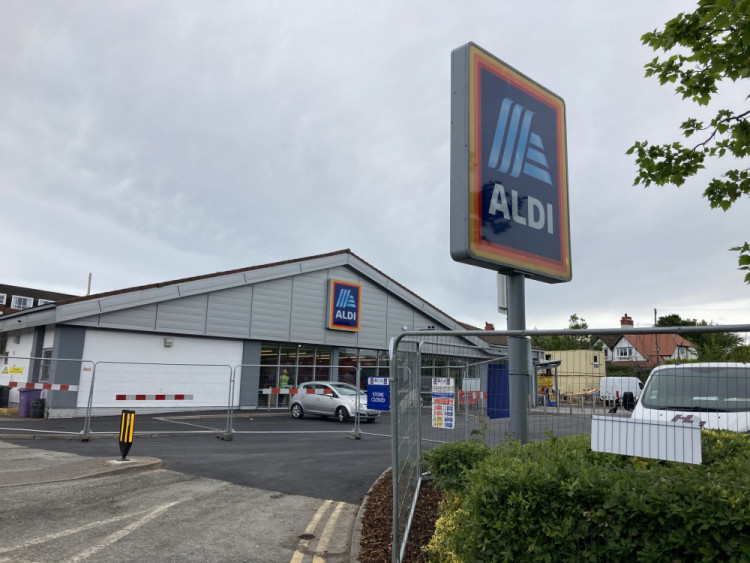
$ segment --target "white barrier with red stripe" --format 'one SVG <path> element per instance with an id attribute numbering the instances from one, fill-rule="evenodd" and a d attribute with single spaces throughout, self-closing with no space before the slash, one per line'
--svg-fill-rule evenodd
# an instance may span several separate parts
<path id="1" fill-rule="evenodd" d="M 178 401 L 185 400 L 193 400 L 193 394 L 149 394 L 151 395 L 143 394 L 117 394 L 115 400 L 120 401 L 138 401 L 153 400 L 157 401 L 166 400 L 174 400 Z"/>
<path id="2" fill-rule="evenodd" d="M 300 393 L 300 390 L 296 388 L 266 388 L 262 390 L 262 394 L 267 395 L 295 395 Z M 327 388 L 325 389 L 321 389 L 307 388 L 305 391 L 306 394 L 332 394 L 332 390 Z"/>
<path id="3" fill-rule="evenodd" d="M 24 382 L 10 381 L 7 387 L 22 389 L 35 389 L 61 391 L 78 391 L 78 385 L 53 384 L 49 383 L 42 383 Z"/>
<path id="4" fill-rule="evenodd" d="M 458 398 L 459 404 L 463 404 L 467 403 L 470 405 L 476 405 L 481 398 L 485 402 L 487 399 L 487 392 L 473 391 L 468 391 L 458 390 Z"/>

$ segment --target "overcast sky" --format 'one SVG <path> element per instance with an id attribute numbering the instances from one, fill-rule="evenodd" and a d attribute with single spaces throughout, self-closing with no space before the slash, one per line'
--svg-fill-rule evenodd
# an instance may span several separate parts
<path id="1" fill-rule="evenodd" d="M 487 320 L 505 329 L 505 317 L 497 312 L 496 273 L 452 261 L 449 250 L 450 51 L 471 40 L 563 98 L 566 104 L 573 281 L 559 285 L 526 281 L 527 327 L 565 329 L 573 312 L 596 328 L 616 327 L 625 312 L 640 326 L 653 325 L 654 311 L 723 323 L 750 323 L 750 291 L 729 248 L 750 239 L 748 200 L 738 202 L 728 213 L 711 209 L 702 195 L 711 170 L 680 188 L 634 188 L 635 164 L 624 152 L 635 140 L 676 141 L 679 123 L 697 112 L 695 106 L 644 75 L 643 65 L 655 55 L 640 44 L 640 36 L 695 5 L 691 2 L 495 1 L 491 2 L 321 1 L 116 1 L 37 2 L 0 0 L 0 199 L 3 210 L 1 281 L 8 284 L 84 295 L 90 271 L 94 293 L 348 249 L 451 316 L 482 327 Z M 721 106 L 738 107 L 747 91 L 733 90 L 722 97 Z"/>

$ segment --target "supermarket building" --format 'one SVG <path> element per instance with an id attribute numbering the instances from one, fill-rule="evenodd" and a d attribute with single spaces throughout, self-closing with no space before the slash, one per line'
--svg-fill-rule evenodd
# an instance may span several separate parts
<path id="1" fill-rule="evenodd" d="M 221 365 L 240 375 L 234 401 L 239 408 L 265 406 L 263 389 L 278 386 L 281 371 L 287 368 L 291 387 L 310 379 L 350 380 L 358 365 L 369 375 L 387 375 L 389 342 L 404 331 L 465 330 L 464 326 L 346 249 L 320 255 L 70 299 L 0 316 L 0 353 L 5 355 L 0 385 L 16 380 L 76 387 L 76 391 L 46 391 L 49 417 L 81 415 L 86 410 L 93 366 L 101 364 L 124 366 L 105 386 L 98 381 L 94 404 L 112 412 L 137 405 L 129 401 L 133 393 L 158 393 L 168 398 L 188 391 L 194 402 L 137 403 L 139 407 L 176 409 L 227 406 L 224 374 L 195 391 L 186 390 L 190 377 L 154 381 L 148 373 L 135 369 L 135 365 Z M 468 358 L 497 356 L 499 348 L 476 336 L 452 337 Z M 449 375 L 439 357 L 424 358 L 423 368 L 433 365 L 435 375 Z M 126 400 L 115 401 L 115 393 L 129 393 Z M 128 373 L 130 388 L 123 390 L 122 386 Z"/>

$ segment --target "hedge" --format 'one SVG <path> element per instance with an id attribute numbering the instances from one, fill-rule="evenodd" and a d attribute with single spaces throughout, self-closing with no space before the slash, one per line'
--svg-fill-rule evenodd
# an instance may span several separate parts
<path id="1" fill-rule="evenodd" d="M 704 464 L 694 465 L 592 452 L 588 435 L 557 438 L 522 445 L 512 441 L 492 450 L 476 443 L 450 444 L 430 451 L 425 459 L 426 468 L 437 472 L 435 483 L 452 493 L 445 504 L 428 552 L 431 561 L 615 561 L 750 561 L 750 436 L 728 432 L 702 431 Z"/>

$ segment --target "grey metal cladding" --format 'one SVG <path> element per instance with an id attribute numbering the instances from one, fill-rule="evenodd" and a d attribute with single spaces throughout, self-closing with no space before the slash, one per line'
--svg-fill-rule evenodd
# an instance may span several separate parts
<path id="1" fill-rule="evenodd" d="M 208 294 L 202 294 L 159 303 L 157 308 L 156 325 L 156 331 L 168 331 L 189 334 L 205 334 Z"/>
<path id="2" fill-rule="evenodd" d="M 287 278 L 296 274 L 301 273 L 301 267 L 299 263 L 291 263 L 289 264 L 281 264 L 279 265 L 245 272 L 244 276 L 247 283 L 259 283 L 265 281 Z"/>
<path id="3" fill-rule="evenodd" d="M 77 319 L 83 316 L 87 316 L 99 314 L 101 311 L 99 300 L 89 300 L 56 306 L 56 322 L 63 322 L 74 319 Z"/>
<path id="4" fill-rule="evenodd" d="M 206 293 L 208 291 L 219 291 L 240 286 L 245 285 L 245 276 L 240 272 L 235 274 L 227 274 L 220 276 L 200 279 L 178 283 L 180 296 L 186 296 Z"/>
<path id="5" fill-rule="evenodd" d="M 154 330 L 156 323 L 157 305 L 153 304 L 140 307 L 135 307 L 116 311 L 99 315 L 99 326 L 113 328 L 126 328 L 142 330 Z"/>
<path id="6" fill-rule="evenodd" d="M 293 281 L 290 277 L 259 283 L 254 286 L 253 299 L 253 305 L 250 338 L 288 341 L 290 336 L 290 325 Z"/>
<path id="7" fill-rule="evenodd" d="M 243 338 L 249 338 L 250 332 L 250 323 L 252 307 L 253 286 L 242 286 L 210 293 L 208 299 L 208 306 L 206 324 L 206 334 L 212 336 L 223 336 Z"/>
<path id="8" fill-rule="evenodd" d="M 179 284 L 160 287 L 150 288 L 135 291 L 131 291 L 102 298 L 95 300 L 98 302 L 102 312 L 105 312 L 119 309 L 140 306 L 152 303 L 160 303 L 172 299 L 180 299 Z"/>
<path id="9" fill-rule="evenodd" d="M 415 327 L 411 330 L 425 330 L 429 328 L 427 327 L 433 326 L 437 329 L 442 330 L 446 327 L 437 324 L 437 322 L 431 319 L 419 312 L 415 312 L 414 315 L 413 326 Z"/>
<path id="10" fill-rule="evenodd" d="M 311 271 L 324 271 L 342 265 L 349 263 L 350 255 L 346 254 L 334 254 L 336 255 L 322 256 L 315 258 L 300 262 L 300 269 L 303 274 Z"/>
<path id="11" fill-rule="evenodd" d="M 325 271 L 307 273 L 293 278 L 293 294 L 291 316 L 290 340 L 294 342 L 321 342 L 325 341 L 328 282 L 328 275 Z"/>
<path id="12" fill-rule="evenodd" d="M 360 279 L 358 273 L 349 267 L 345 266 L 340 267 L 332 268 L 328 270 L 328 275 L 329 279 L 334 279 L 338 280 L 351 282 L 355 283 L 359 283 Z"/>
<path id="13" fill-rule="evenodd" d="M 66 322 L 65 324 L 73 326 L 94 327 L 99 327 L 100 317 L 97 315 L 94 316 L 81 318 L 71 321 Z"/>
<path id="14" fill-rule="evenodd" d="M 358 342 L 359 346 L 365 348 L 371 348 L 386 349 L 388 344 L 387 322 L 388 300 L 388 294 L 380 287 L 361 278 L 362 289 L 361 306 L 361 324 Z"/>
<path id="15" fill-rule="evenodd" d="M 326 330 L 326 335 L 325 344 L 335 346 L 357 347 L 358 345 L 359 333 L 355 331 L 335 330 Z"/>
<path id="16" fill-rule="evenodd" d="M 407 330 L 412 330 L 414 325 L 414 313 L 412 309 L 397 298 L 390 295 L 388 297 L 388 315 L 387 330 L 390 337 L 396 336 L 403 331 L 403 327 L 407 327 Z"/>

